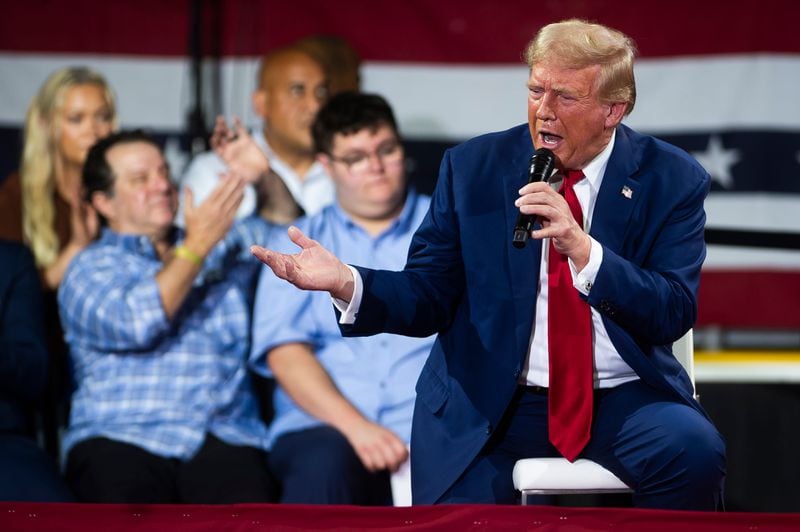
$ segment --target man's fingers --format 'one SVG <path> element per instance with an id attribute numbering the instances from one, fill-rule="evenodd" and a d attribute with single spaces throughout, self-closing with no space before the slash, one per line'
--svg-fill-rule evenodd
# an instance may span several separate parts
<path id="1" fill-rule="evenodd" d="M 227 172 L 220 174 L 219 182 L 205 202 L 212 204 L 217 203 L 221 208 L 225 208 L 225 205 L 243 189 L 244 185 L 243 179 L 237 174 L 233 172 Z"/>
<path id="2" fill-rule="evenodd" d="M 277 277 L 292 282 L 295 275 L 295 269 L 293 261 L 286 256 L 258 245 L 254 245 L 250 247 L 251 253 L 259 260 L 270 268 Z"/>
<path id="3" fill-rule="evenodd" d="M 248 134 L 247 130 L 243 125 L 239 117 L 234 117 L 233 129 L 235 137 L 242 137 Z"/>
<path id="4" fill-rule="evenodd" d="M 374 464 L 373 458 L 369 449 L 356 449 L 358 457 L 366 469 L 370 472 L 374 472 L 378 470 L 375 463 Z"/>
<path id="5" fill-rule="evenodd" d="M 293 225 L 288 228 L 288 234 L 291 240 L 297 245 L 303 249 L 307 249 L 317 244 L 313 239 L 308 238 L 300 229 Z"/>
<path id="6" fill-rule="evenodd" d="M 194 202 L 192 189 L 189 187 L 184 187 L 184 215 L 190 215 L 194 210 Z"/>
<path id="7" fill-rule="evenodd" d="M 275 252 L 258 245 L 252 245 L 250 248 L 251 253 L 263 263 L 270 266 L 275 262 Z"/>
<path id="8" fill-rule="evenodd" d="M 220 115 L 217 116 L 211 138 L 211 146 L 216 151 L 223 148 L 228 135 L 228 130 L 227 125 L 223 117 Z"/>
<path id="9" fill-rule="evenodd" d="M 388 453 L 387 460 L 387 467 L 393 472 L 397 470 L 406 460 L 408 457 L 408 450 L 404 443 L 399 440 L 393 433 L 387 445 L 386 449 Z"/>
<path id="10" fill-rule="evenodd" d="M 223 212 L 228 213 L 231 211 L 235 212 L 238 208 L 244 196 L 244 181 L 239 175 L 234 173 L 235 174 L 229 174 L 225 177 L 225 181 L 229 181 L 228 188 L 222 198 L 222 207 Z"/>

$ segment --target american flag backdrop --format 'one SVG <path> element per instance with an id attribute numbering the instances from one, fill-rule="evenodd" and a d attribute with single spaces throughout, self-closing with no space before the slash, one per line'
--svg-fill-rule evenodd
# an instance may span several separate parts
<path id="1" fill-rule="evenodd" d="M 238 115 L 257 127 L 250 105 L 258 58 L 264 51 L 311 34 L 334 34 L 348 39 L 363 58 L 363 89 L 381 93 L 392 103 L 417 164 L 415 178 L 423 189 L 432 187 L 442 148 L 480 133 L 508 128 L 525 120 L 527 70 L 520 53 L 535 31 L 544 24 L 573 16 L 598 21 L 624 31 L 636 41 L 641 55 L 637 65 L 638 101 L 626 124 L 671 142 L 693 154 L 713 176 L 712 192 L 707 202 L 709 253 L 702 276 L 699 326 L 781 329 L 800 329 L 800 37 L 797 26 L 800 5 L 794 0 L 680 0 L 643 2 L 635 0 L 399 0 L 355 0 L 286 2 L 281 0 L 177 1 L 28 0 L 4 6 L 0 20 L 0 179 L 18 165 L 20 129 L 29 100 L 48 74 L 62 65 L 87 64 L 105 74 L 117 93 L 122 127 L 144 127 L 163 137 L 174 168 L 185 163 L 186 123 L 194 102 L 191 61 L 187 54 L 194 21 L 204 58 L 202 100 L 209 124 L 215 114 Z"/>

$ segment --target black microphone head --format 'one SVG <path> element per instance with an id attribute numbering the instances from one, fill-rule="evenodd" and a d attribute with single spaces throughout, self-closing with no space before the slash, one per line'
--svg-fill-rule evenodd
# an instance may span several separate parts
<path id="1" fill-rule="evenodd" d="M 537 149 L 531 157 L 529 171 L 529 182 L 546 181 L 552 173 L 555 163 L 555 157 L 552 151 L 547 148 L 542 147 L 542 148 Z"/>
<path id="2" fill-rule="evenodd" d="M 531 156 L 529 170 L 529 183 L 547 181 L 553 172 L 555 164 L 555 157 L 552 151 L 546 148 L 540 148 Z M 536 215 L 526 215 L 519 213 L 512 237 L 512 244 L 519 249 L 524 248 L 529 237 L 529 234 L 536 220 Z"/>

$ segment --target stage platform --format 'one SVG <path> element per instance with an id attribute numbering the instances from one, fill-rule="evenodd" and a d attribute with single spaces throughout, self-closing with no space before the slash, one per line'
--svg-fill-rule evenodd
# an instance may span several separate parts
<path id="1" fill-rule="evenodd" d="M 138 532 L 147 531 L 294 531 L 298 530 L 467 531 L 563 531 L 672 532 L 680 530 L 695 532 L 734 531 L 795 531 L 800 529 L 800 514 L 748 513 L 718 513 L 605 508 L 559 508 L 548 506 L 445 505 L 396 508 L 372 508 L 348 506 L 264 505 L 253 504 L 213 506 L 205 505 L 129 505 L 0 503 L 0 529 L 6 532 L 19 531 L 77 532 L 92 531 Z"/>

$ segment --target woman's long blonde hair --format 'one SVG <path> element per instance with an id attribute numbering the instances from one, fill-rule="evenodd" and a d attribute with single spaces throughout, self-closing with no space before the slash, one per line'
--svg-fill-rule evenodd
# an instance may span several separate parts
<path id="1" fill-rule="evenodd" d="M 46 267 L 56 260 L 60 247 L 59 239 L 54 226 L 55 214 L 54 193 L 59 131 L 55 119 L 56 113 L 61 109 L 67 89 L 78 85 L 93 84 L 102 87 L 112 119 L 112 128 L 116 129 L 117 120 L 114 96 L 104 76 L 86 67 L 67 67 L 54 72 L 45 82 L 32 100 L 26 114 L 24 134 L 24 144 L 20 169 L 20 175 L 22 192 L 23 232 L 24 239 L 30 246 L 39 267 Z"/>

